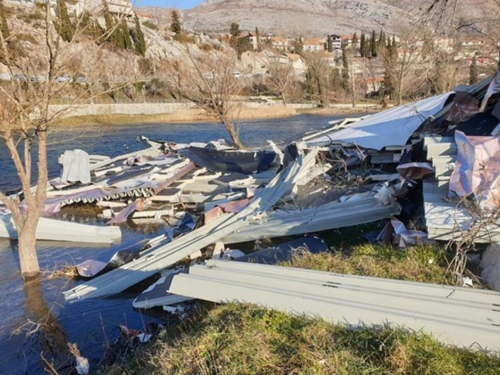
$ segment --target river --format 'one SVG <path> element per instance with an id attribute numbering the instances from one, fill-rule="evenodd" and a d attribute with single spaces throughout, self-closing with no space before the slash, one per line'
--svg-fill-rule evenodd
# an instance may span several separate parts
<path id="1" fill-rule="evenodd" d="M 119 337 L 119 323 L 136 330 L 156 320 L 133 309 L 131 302 L 140 289 L 112 298 L 66 304 L 62 296 L 63 291 L 75 286 L 79 282 L 60 279 L 52 280 L 44 278 L 38 283 L 23 284 L 20 276 L 16 241 L 0 240 L 0 288 L 3 292 L 0 299 L 0 374 L 43 374 L 48 365 L 43 361 L 42 356 L 55 365 L 62 374 L 70 370 L 59 367 L 68 353 L 67 342 L 76 343 L 82 355 L 90 360 L 92 373 L 110 356 L 109 344 Z M 136 141 L 138 134 L 155 139 L 177 142 L 207 141 L 228 137 L 222 126 L 208 123 L 183 123 L 179 124 L 156 124 L 93 126 L 77 129 L 61 129 L 50 136 L 50 145 L 48 151 L 50 177 L 55 177 L 59 173 L 58 156 L 66 150 L 78 148 L 90 153 L 114 156 L 143 148 L 143 144 Z M 122 227 L 123 238 L 121 244 L 106 248 L 84 247 L 68 243 L 54 243 L 40 240 L 37 244 L 40 267 L 46 271 L 54 270 L 66 265 L 74 265 L 86 259 L 98 259 L 105 260 L 120 247 L 161 233 L 161 228 L 133 229 Z M 343 116 L 328 116 L 300 115 L 289 118 L 241 121 L 238 125 L 240 136 L 244 144 L 254 146 L 266 144 L 266 140 L 283 141 L 311 129 L 318 129 L 326 126 L 328 121 Z M 0 190 L 4 191 L 20 187 L 12 162 L 4 144 L 0 144 Z"/>

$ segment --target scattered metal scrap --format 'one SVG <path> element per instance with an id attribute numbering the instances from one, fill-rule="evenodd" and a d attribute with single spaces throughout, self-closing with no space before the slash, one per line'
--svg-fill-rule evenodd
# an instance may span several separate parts
<path id="1" fill-rule="evenodd" d="M 357 323 L 379 324 L 388 321 L 418 329 L 423 327 L 442 336 L 443 341 L 468 346 L 482 335 L 481 343 L 494 347 L 500 322 L 492 306 L 499 303 L 497 294 L 421 284 L 353 277 L 231 262 L 210 261 L 205 265 L 187 266 L 211 257 L 215 259 L 238 258 L 258 262 L 270 256 L 280 260 L 289 258 L 290 249 L 244 254 L 238 249 L 225 250 L 224 246 L 271 237 L 299 235 L 390 219 L 378 239 L 386 243 L 396 241 L 401 247 L 426 242 L 430 239 L 459 241 L 467 235 L 471 243 L 500 241 L 500 232 L 495 213 L 500 204 L 497 198 L 500 155 L 500 106 L 499 102 L 500 79 L 498 75 L 475 85 L 361 118 L 340 120 L 319 131 L 309 132 L 292 142 L 244 151 L 236 150 L 223 141 L 183 144 L 141 138 L 150 148 L 112 158 L 87 154 L 79 150 L 66 152 L 61 159 L 63 166 L 62 178 L 51 180 L 45 207 L 46 216 L 55 215 L 66 206 L 91 205 L 99 211 L 102 225 L 89 230 L 64 221 L 64 234 L 42 232 L 39 238 L 95 241 L 97 237 L 106 242 L 114 240 L 122 223 L 154 220 L 165 225 L 164 234 L 143 244 L 122 250 L 104 262 L 90 260 L 78 266 L 82 275 L 95 278 L 64 293 L 67 301 L 110 296 L 120 292 L 155 274 L 162 274 L 161 279 L 133 302 L 138 309 L 166 304 L 168 311 L 176 311 L 171 305 L 196 297 L 216 301 L 235 300 L 258 303 L 284 310 L 317 314 L 329 320 Z M 12 236 L 14 231 L 6 211 L 0 222 L 0 235 Z M 419 216 L 425 215 L 425 223 L 419 225 Z M 463 311 L 464 318 L 455 317 L 458 310 Z M 41 227 L 52 219 L 43 218 Z M 417 225 L 406 226 L 411 221 Z"/>

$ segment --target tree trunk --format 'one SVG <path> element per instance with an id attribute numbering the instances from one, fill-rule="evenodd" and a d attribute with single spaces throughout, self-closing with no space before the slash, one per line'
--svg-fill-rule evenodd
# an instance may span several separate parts
<path id="1" fill-rule="evenodd" d="M 36 231 L 38 220 L 35 222 L 32 220 L 27 220 L 25 223 L 23 228 L 20 232 L 18 238 L 18 244 L 20 263 L 21 271 L 23 278 L 28 279 L 37 276 L 40 272 L 40 270 L 36 252 Z"/>
<path id="2" fill-rule="evenodd" d="M 234 144 L 237 149 L 243 149 L 245 148 L 241 141 L 240 142 L 239 136 L 236 131 L 233 124 L 229 121 L 224 118 L 221 118 L 221 121 L 230 135 L 232 140 Z"/>
<path id="3" fill-rule="evenodd" d="M 284 106 L 286 107 L 287 103 L 286 104 L 286 99 L 285 94 L 282 90 L 281 95 L 282 101 Z"/>

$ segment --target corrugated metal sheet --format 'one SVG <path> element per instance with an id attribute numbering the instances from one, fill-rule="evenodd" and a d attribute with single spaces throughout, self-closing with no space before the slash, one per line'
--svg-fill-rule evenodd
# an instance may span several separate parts
<path id="1" fill-rule="evenodd" d="M 364 324 L 372 325 L 391 323 L 417 330 L 423 329 L 433 334 L 441 341 L 458 345 L 470 346 L 478 343 L 483 347 L 494 349 L 500 347 L 500 313 L 496 307 L 500 302 L 500 295 L 494 292 L 411 282 L 343 275 L 307 270 L 234 262 L 209 261 L 206 265 L 197 265 L 191 268 L 188 274 L 178 275 L 173 278 L 169 292 L 180 295 L 216 302 L 228 302 L 233 301 L 253 303 L 288 312 L 318 316 L 330 321 L 355 325 Z"/>
<path id="2" fill-rule="evenodd" d="M 268 213 L 249 222 L 248 225 L 222 239 L 224 243 L 228 244 L 256 240 L 262 237 L 280 237 L 284 236 L 317 232 L 325 230 L 362 224 L 388 218 L 392 215 L 396 215 L 400 213 L 400 207 L 393 199 L 389 205 L 383 205 L 378 199 L 373 196 L 368 197 L 352 201 L 330 203 L 317 207 L 290 211 L 280 210 Z"/>

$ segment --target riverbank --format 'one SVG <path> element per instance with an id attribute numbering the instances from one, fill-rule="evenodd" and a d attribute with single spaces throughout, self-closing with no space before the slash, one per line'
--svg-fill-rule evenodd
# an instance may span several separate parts
<path id="1" fill-rule="evenodd" d="M 79 111 L 73 116 L 68 116 L 72 113 L 66 113 L 64 117 L 55 121 L 54 125 L 58 127 L 78 126 L 87 125 L 112 125 L 135 124 L 170 123 L 218 122 L 215 117 L 207 115 L 206 112 L 200 109 L 191 107 L 192 108 L 180 108 L 169 111 L 165 113 L 144 113 L 138 114 L 116 113 L 113 111 L 101 114 L 94 114 L 78 115 Z M 374 113 L 380 111 L 380 107 L 375 106 L 359 105 L 355 107 L 351 105 L 340 104 L 321 108 L 313 107 L 308 104 L 292 104 L 285 106 L 280 103 L 269 104 L 251 103 L 251 105 L 240 106 L 234 110 L 231 116 L 237 122 L 243 120 L 266 119 L 289 117 L 305 114 L 324 116 L 328 116 L 344 114 Z"/>
<path id="2" fill-rule="evenodd" d="M 207 304 L 199 312 L 177 326 L 164 331 L 148 345 L 136 351 L 124 365 L 117 365 L 104 373 L 108 375 L 121 373 L 134 374 L 202 374 L 214 372 L 228 374 L 258 373 L 262 374 L 275 373 L 358 374 L 362 373 L 385 374 L 497 374 L 500 363 L 499 355 L 475 349 L 460 348 L 443 344 L 428 334 L 390 325 L 380 326 L 363 326 L 353 329 L 343 324 L 332 324 L 320 319 L 303 316 L 294 316 L 252 305 L 231 304 L 223 306 Z M 408 248 L 405 252 L 393 247 L 361 244 L 342 251 L 299 257 L 284 265 L 293 267 L 349 274 L 445 284 L 453 284 L 452 276 L 447 270 L 450 254 L 438 246 Z"/>
<path id="3" fill-rule="evenodd" d="M 78 116 L 61 118 L 54 123 L 57 127 L 75 125 L 114 125 L 133 124 L 168 123 L 216 122 L 218 122 L 216 118 L 208 115 L 202 110 L 194 108 L 188 109 L 180 109 L 173 112 L 149 114 L 130 114 L 116 113 Z M 256 108 L 239 108 L 230 116 L 237 120 L 242 120 L 289 117 L 299 114 L 295 108 L 280 106 L 264 106 Z"/>

